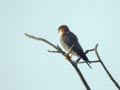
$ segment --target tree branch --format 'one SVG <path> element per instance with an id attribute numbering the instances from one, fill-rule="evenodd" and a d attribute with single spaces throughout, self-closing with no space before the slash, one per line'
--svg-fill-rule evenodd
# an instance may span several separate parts
<path id="1" fill-rule="evenodd" d="M 32 35 L 25 33 L 25 37 L 26 36 L 33 39 L 44 42 L 45 43 L 51 46 L 55 49 L 57 50 L 55 51 L 48 50 L 48 52 L 53 53 L 59 53 L 63 55 L 72 65 L 78 74 L 84 85 L 86 89 L 87 90 L 91 90 L 87 82 L 81 72 L 77 65 L 79 63 L 86 63 L 84 62 L 80 62 L 80 59 L 82 58 L 80 58 L 75 61 L 73 61 L 69 55 L 69 54 L 71 51 L 71 49 L 69 53 L 65 53 L 58 45 L 56 46 L 50 42 L 43 38 L 36 37 Z M 106 72 L 107 74 L 114 84 L 118 89 L 119 90 L 120 90 L 120 86 L 119 85 L 115 80 L 110 73 L 101 59 L 99 55 L 97 50 L 98 44 L 96 44 L 95 48 L 91 49 L 85 51 L 85 55 L 86 54 L 90 52 L 95 51 L 96 57 L 97 55 L 98 60 L 94 61 L 89 61 L 92 63 L 96 63 L 100 62 L 100 63 Z M 72 50 L 72 47 L 71 48 Z"/>
<path id="2" fill-rule="evenodd" d="M 53 53 L 60 53 L 60 51 L 55 51 L 47 50 L 48 52 Z"/>
<path id="3" fill-rule="evenodd" d="M 54 53 L 58 53 L 58 52 L 62 54 L 72 65 L 78 74 L 83 83 L 84 87 L 85 85 L 86 90 L 91 90 L 87 82 L 82 74 L 80 70 L 77 66 L 77 63 L 74 62 L 69 55 L 69 54 L 64 52 L 58 45 L 56 46 L 50 42 L 45 39 L 36 37 L 32 35 L 25 33 L 25 37 L 26 36 L 33 39 L 40 41 L 42 41 L 48 44 L 53 47 L 53 48 L 57 50 L 58 51 L 48 51 Z"/>
<path id="4" fill-rule="evenodd" d="M 96 61 L 90 61 L 90 63 L 97 63 L 101 61 L 98 60 L 94 60 Z M 84 62 L 77 62 L 81 64 L 82 63 L 87 63 L 83 61 Z"/>
<path id="5" fill-rule="evenodd" d="M 116 80 L 114 79 L 106 67 L 99 55 L 97 50 L 98 44 L 95 49 L 95 51 L 97 58 L 98 58 L 100 63 L 109 77 L 117 88 L 119 89 L 117 90 L 120 90 L 120 87 Z"/>
<path id="6" fill-rule="evenodd" d="M 42 41 L 48 44 L 59 51 L 57 47 L 55 45 L 48 41 L 42 38 L 38 37 L 36 37 L 32 35 L 25 33 L 25 37 L 26 36 L 33 39 L 37 40 Z"/>

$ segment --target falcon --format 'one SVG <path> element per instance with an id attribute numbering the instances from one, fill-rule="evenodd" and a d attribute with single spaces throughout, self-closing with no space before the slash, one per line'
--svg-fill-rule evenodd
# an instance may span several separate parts
<path id="1" fill-rule="evenodd" d="M 60 37 L 60 40 L 61 44 L 66 51 L 69 52 L 71 48 L 71 53 L 72 55 L 76 55 L 78 58 L 82 58 L 89 67 L 91 68 L 89 59 L 88 58 L 85 54 L 83 50 L 83 49 L 79 43 L 77 36 L 72 32 L 70 31 L 67 25 L 61 25 L 58 29 L 58 33 Z"/>

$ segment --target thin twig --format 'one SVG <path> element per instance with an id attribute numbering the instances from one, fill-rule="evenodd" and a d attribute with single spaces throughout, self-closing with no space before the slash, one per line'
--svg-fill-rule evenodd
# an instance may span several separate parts
<path id="1" fill-rule="evenodd" d="M 95 48 L 87 50 L 86 49 L 85 54 L 86 54 L 95 50 Z"/>
<path id="2" fill-rule="evenodd" d="M 62 53 L 59 51 L 55 51 L 47 50 L 48 52 L 53 53 Z"/>
<path id="3" fill-rule="evenodd" d="M 98 44 L 95 49 L 95 51 L 96 55 L 100 62 L 100 63 L 109 77 L 117 88 L 119 89 L 117 90 L 120 90 L 120 87 L 116 80 L 115 80 L 108 70 L 100 57 L 98 53 L 97 48 Z"/>
<path id="4" fill-rule="evenodd" d="M 25 37 L 26 36 L 33 39 L 45 42 L 46 43 L 58 50 L 58 49 L 55 45 L 48 41 L 42 38 L 38 37 L 36 37 L 32 35 L 25 33 Z"/>
<path id="5" fill-rule="evenodd" d="M 90 63 L 97 63 L 101 61 L 98 60 L 94 60 L 96 61 L 90 61 Z M 77 62 L 81 64 L 82 63 L 87 63 L 83 61 L 84 62 Z"/>

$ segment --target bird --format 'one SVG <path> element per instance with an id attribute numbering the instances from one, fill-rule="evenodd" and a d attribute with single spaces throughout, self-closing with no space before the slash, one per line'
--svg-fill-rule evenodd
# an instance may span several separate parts
<path id="1" fill-rule="evenodd" d="M 66 25 L 60 25 L 58 28 L 58 33 L 60 37 L 60 40 L 61 44 L 66 51 L 69 52 L 71 48 L 71 54 L 77 56 L 78 58 L 82 58 L 89 67 L 91 68 L 89 59 L 88 58 L 84 52 L 83 49 L 79 43 L 77 36 L 72 32 L 70 31 L 68 26 Z"/>

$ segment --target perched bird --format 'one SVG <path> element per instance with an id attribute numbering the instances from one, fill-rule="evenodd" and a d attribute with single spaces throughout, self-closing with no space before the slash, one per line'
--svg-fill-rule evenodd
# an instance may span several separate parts
<path id="1" fill-rule="evenodd" d="M 60 36 L 60 41 L 64 49 L 69 52 L 72 47 L 71 53 L 73 54 L 71 55 L 75 55 L 80 58 L 81 57 L 87 64 L 90 68 L 91 68 L 90 64 L 89 66 L 90 62 L 87 57 L 83 51 L 82 47 L 81 46 L 78 41 L 78 39 L 75 34 L 70 31 L 68 27 L 69 26 L 63 25 L 62 25 L 58 28 L 58 32 Z"/>

